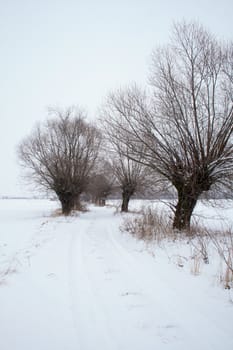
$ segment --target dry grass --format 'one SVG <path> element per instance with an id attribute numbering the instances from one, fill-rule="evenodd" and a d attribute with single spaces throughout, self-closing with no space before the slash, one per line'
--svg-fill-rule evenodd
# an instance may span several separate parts
<path id="1" fill-rule="evenodd" d="M 214 248 L 220 258 L 221 272 L 220 281 L 224 288 L 228 289 L 233 288 L 233 232 L 231 228 L 219 230 L 213 230 L 203 226 L 195 225 L 193 239 L 190 240 L 190 245 L 194 248 L 193 261 L 193 265 L 191 269 L 192 273 L 197 274 L 200 269 L 201 263 L 201 258 L 204 263 L 209 264 L 209 251 Z"/>
<path id="2" fill-rule="evenodd" d="M 192 247 L 193 247 L 195 252 L 194 254 L 200 256 L 205 264 L 209 264 L 209 254 L 208 254 L 210 242 L 211 242 L 209 231 L 206 227 L 197 224 L 193 224 L 191 228 L 191 234 L 189 242 L 191 246 Z"/>
<path id="3" fill-rule="evenodd" d="M 199 275 L 200 275 L 201 271 L 201 265 L 202 259 L 200 255 L 199 254 L 195 254 L 192 258 L 191 263 L 191 273 L 196 276 Z"/>
<path id="4" fill-rule="evenodd" d="M 133 235 L 137 236 L 139 239 L 150 240 L 156 240 L 158 243 L 167 238 L 174 240 L 175 236 L 174 232 L 171 228 L 171 220 L 166 214 L 162 212 L 156 211 L 150 207 L 141 209 L 140 214 L 132 218 L 126 217 L 121 228 L 124 231 L 128 232 Z"/>
<path id="5" fill-rule="evenodd" d="M 219 232 L 210 231 L 209 234 L 211 241 L 216 249 L 220 257 L 224 263 L 225 269 L 225 271 L 222 279 L 224 284 L 225 289 L 229 289 L 233 287 L 233 232 L 231 228 L 227 229 L 227 230 Z"/>

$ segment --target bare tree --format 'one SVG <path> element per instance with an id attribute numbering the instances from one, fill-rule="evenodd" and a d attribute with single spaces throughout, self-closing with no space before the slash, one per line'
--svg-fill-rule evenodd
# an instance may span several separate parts
<path id="1" fill-rule="evenodd" d="M 130 148 L 127 143 L 121 141 L 121 138 L 115 134 L 116 131 L 114 125 L 108 117 L 108 112 L 105 116 L 105 112 L 103 108 L 103 114 L 101 120 L 104 129 L 103 133 L 105 138 L 105 142 L 106 154 L 108 154 L 108 163 L 110 172 L 115 179 L 116 185 L 122 191 L 122 197 L 121 212 L 128 212 L 128 208 L 129 202 L 132 196 L 136 193 L 143 193 L 145 189 L 151 182 L 151 172 L 149 168 L 144 166 L 140 161 L 136 161 L 130 158 Z M 141 158 L 136 158 L 139 160 Z M 144 147 L 143 145 L 140 147 Z"/>
<path id="2" fill-rule="evenodd" d="M 48 190 L 54 191 L 61 203 L 62 207 L 62 212 L 66 215 L 79 204 L 79 195 L 86 189 L 90 174 L 97 158 L 101 140 L 100 133 L 96 128 L 85 121 L 85 114 L 77 108 L 71 108 L 64 111 L 54 110 L 52 112 L 53 118 L 49 119 L 42 125 L 38 125 L 32 134 L 24 139 L 19 146 L 18 151 L 22 166 L 28 169 L 30 178 L 37 184 Z"/>
<path id="3" fill-rule="evenodd" d="M 123 90 L 119 90 L 109 95 L 105 109 L 109 126 L 112 130 L 112 136 L 116 142 L 122 142 L 128 146 L 128 156 L 132 159 L 150 167 L 167 180 L 176 188 L 178 199 L 175 209 L 173 227 L 180 230 L 189 229 L 192 212 L 200 195 L 210 189 L 212 185 L 219 183 L 223 185 L 228 183 L 233 171 L 233 147 L 232 143 L 233 121 L 233 54 L 232 45 L 224 45 L 220 43 L 201 26 L 195 23 L 174 25 L 174 35 L 171 44 L 163 48 L 158 49 L 153 52 L 150 80 L 153 88 L 153 97 L 149 99 L 146 94 L 135 86 Z"/>

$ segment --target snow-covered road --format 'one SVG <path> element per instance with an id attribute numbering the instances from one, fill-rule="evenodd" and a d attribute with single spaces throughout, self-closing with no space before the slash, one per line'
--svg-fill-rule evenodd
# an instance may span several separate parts
<path id="1" fill-rule="evenodd" d="M 92 206 L 88 212 L 75 217 L 66 218 L 58 217 L 46 217 L 36 218 L 32 215 L 31 221 L 25 227 L 25 221 L 17 222 L 18 231 L 23 234 L 23 227 L 32 230 L 34 234 L 28 236 L 28 241 L 13 253 L 5 251 L 4 269 L 8 261 L 12 265 L 12 256 L 18 256 L 12 271 L 4 275 L 0 289 L 0 350 L 114 350 L 191 349 L 208 350 L 233 349 L 233 306 L 226 297 L 225 292 L 200 276 L 196 278 L 186 271 L 179 269 L 161 252 L 151 254 L 143 243 L 126 234 L 120 232 L 119 227 L 122 219 L 120 215 L 114 215 L 114 208 L 100 208 Z M 9 231 L 9 235 L 16 234 Z M 2 246 L 7 243 L 1 242 Z"/>

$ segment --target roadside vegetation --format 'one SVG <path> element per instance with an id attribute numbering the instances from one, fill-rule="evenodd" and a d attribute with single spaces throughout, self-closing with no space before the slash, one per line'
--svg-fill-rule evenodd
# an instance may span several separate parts
<path id="1" fill-rule="evenodd" d="M 227 227 L 227 222 L 222 229 L 215 229 L 201 223 L 194 222 L 187 231 L 175 231 L 172 227 L 172 221 L 168 210 L 157 208 L 148 204 L 140 209 L 137 214 L 133 213 L 124 218 L 121 228 L 122 232 L 127 232 L 139 239 L 143 240 L 147 243 L 151 243 L 155 249 L 152 254 L 156 254 L 156 249 L 160 248 L 166 250 L 168 246 L 172 244 L 173 248 L 177 249 L 177 259 L 172 261 L 178 266 L 182 268 L 189 263 L 190 271 L 193 275 L 199 275 L 206 265 L 214 263 L 215 265 L 217 280 L 223 285 L 225 289 L 231 289 L 233 286 L 233 231 L 231 226 Z"/>

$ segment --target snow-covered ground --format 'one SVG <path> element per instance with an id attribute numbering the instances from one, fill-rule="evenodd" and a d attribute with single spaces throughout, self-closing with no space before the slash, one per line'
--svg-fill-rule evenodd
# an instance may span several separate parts
<path id="1" fill-rule="evenodd" d="M 56 202 L 41 200 L 0 200 L 0 350 L 7 350 L 141 350 L 168 349 L 233 350 L 233 307 L 231 290 L 225 290 L 220 283 L 217 268 L 221 269 L 220 262 L 210 256 L 210 265 L 203 264 L 198 267 L 200 273 L 196 277 L 192 272 L 193 260 L 188 258 L 194 248 L 184 243 L 168 243 L 159 247 L 152 243 L 140 241 L 126 233 L 122 233 L 118 228 L 122 223 L 122 216 L 112 207 L 98 207 L 90 206 L 88 212 L 75 216 L 65 218 L 53 214 L 57 206 Z M 233 225 L 233 206 L 220 209 L 207 208 L 201 203 L 195 212 L 211 226 L 226 225 L 225 221 L 220 219 L 224 214 Z M 136 201 L 131 204 L 132 208 L 140 205 Z"/>

